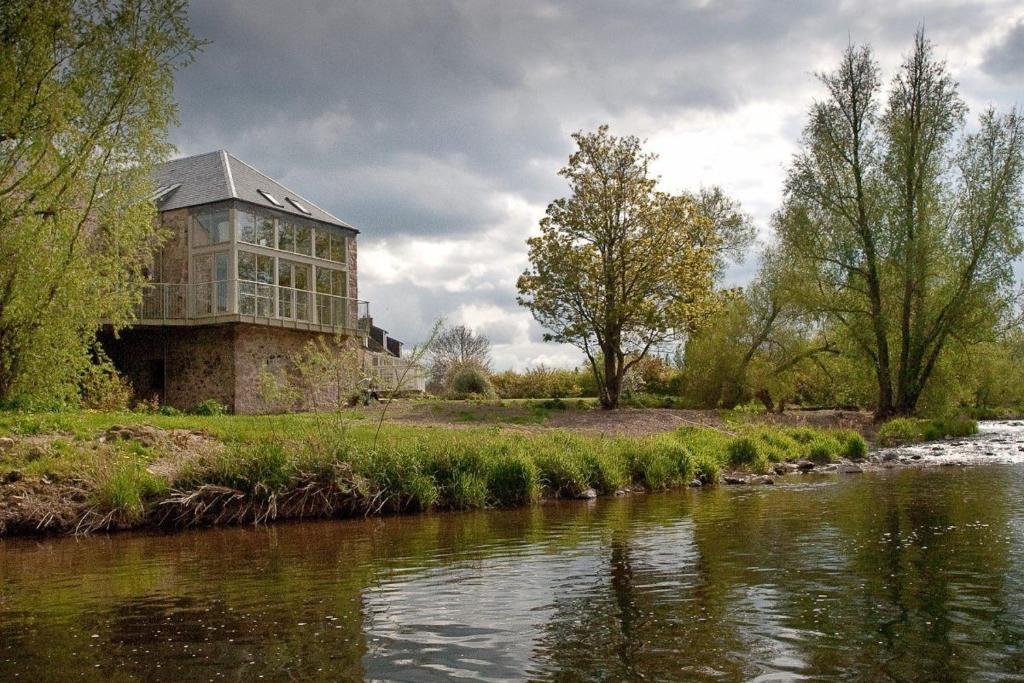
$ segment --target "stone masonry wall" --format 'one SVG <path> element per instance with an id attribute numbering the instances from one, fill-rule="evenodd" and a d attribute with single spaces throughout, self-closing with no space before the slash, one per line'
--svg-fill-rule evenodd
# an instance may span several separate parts
<path id="1" fill-rule="evenodd" d="M 263 369 L 278 377 L 285 377 L 293 368 L 291 360 L 308 341 L 320 337 L 334 345 L 333 335 L 261 325 L 237 324 L 234 338 L 235 366 L 235 412 L 246 414 L 283 411 L 294 407 L 281 405 L 268 405 L 261 395 L 261 376 Z M 334 405 L 337 399 L 337 392 L 325 386 L 318 398 L 322 405 Z M 346 337 L 344 344 L 349 348 L 359 348 L 358 339 Z M 311 406 L 302 405 L 303 410 Z"/>
<path id="2" fill-rule="evenodd" d="M 234 329 L 230 324 L 204 327 L 137 327 L 124 330 L 116 340 L 110 332 L 101 333 L 100 340 L 114 364 L 132 383 L 137 399 L 152 399 L 155 395 L 161 403 L 185 410 L 212 398 L 233 409 L 235 401 Z M 161 369 L 165 378 L 162 393 L 157 386 Z"/>

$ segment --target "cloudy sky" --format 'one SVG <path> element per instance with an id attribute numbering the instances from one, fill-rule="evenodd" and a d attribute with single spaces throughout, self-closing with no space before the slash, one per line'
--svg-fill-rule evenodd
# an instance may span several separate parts
<path id="1" fill-rule="evenodd" d="M 439 316 L 490 336 L 497 368 L 576 364 L 575 350 L 541 342 L 541 328 L 515 302 L 515 279 L 526 265 L 525 239 L 534 232 L 548 202 L 567 191 L 557 172 L 571 152 L 570 133 L 609 122 L 614 134 L 638 134 L 660 158 L 656 169 L 669 191 L 718 184 L 744 204 L 766 236 L 768 218 L 779 200 L 785 165 L 794 151 L 809 103 L 820 93 L 812 73 L 832 67 L 849 41 L 871 43 L 887 74 L 891 74 L 921 23 L 949 65 L 974 113 L 986 106 L 1024 105 L 1024 5 L 1017 0 L 986 3 L 873 1 L 687 2 L 547 2 L 528 0 L 447 2 L 194 0 L 189 11 L 194 32 L 211 43 L 176 82 L 182 124 L 172 135 L 182 155 L 225 148 L 359 228 L 360 298 L 370 300 L 375 319 L 396 337 L 415 344 Z M 729 270 L 734 283 L 750 276 L 750 262 Z"/>

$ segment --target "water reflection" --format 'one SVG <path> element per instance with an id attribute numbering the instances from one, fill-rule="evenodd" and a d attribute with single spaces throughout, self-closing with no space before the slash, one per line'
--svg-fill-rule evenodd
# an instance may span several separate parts
<path id="1" fill-rule="evenodd" d="M 555 679 L 564 680 L 775 680 L 805 677 L 853 680 L 998 680 L 1024 677 L 1024 469 L 1019 464 L 910 470 L 841 478 L 802 477 L 777 487 L 711 490 L 543 506 L 521 511 L 412 517 L 152 535 L 0 542 L 0 679 L 5 680 L 303 680 L 445 680 L 454 677 L 493 680 Z"/>

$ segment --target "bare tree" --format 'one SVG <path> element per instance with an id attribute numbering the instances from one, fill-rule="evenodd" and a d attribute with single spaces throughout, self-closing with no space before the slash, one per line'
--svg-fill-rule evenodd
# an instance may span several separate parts
<path id="1" fill-rule="evenodd" d="M 453 369 L 468 366 L 475 366 L 485 371 L 490 371 L 491 363 L 490 357 L 491 347 L 490 340 L 485 336 L 474 333 L 472 329 L 464 325 L 458 325 L 444 328 L 431 343 L 429 366 L 431 383 L 434 388 L 445 386 Z"/>

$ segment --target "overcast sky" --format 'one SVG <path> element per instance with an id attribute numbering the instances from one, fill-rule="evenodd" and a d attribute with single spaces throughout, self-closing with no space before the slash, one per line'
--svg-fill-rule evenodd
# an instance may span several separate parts
<path id="1" fill-rule="evenodd" d="M 492 339 L 497 368 L 576 364 L 575 350 L 541 342 L 542 329 L 515 302 L 515 281 L 526 265 L 525 239 L 534 232 L 547 204 L 567 191 L 557 172 L 571 152 L 570 133 L 609 122 L 613 134 L 638 134 L 660 158 L 656 169 L 668 191 L 718 184 L 744 204 L 766 236 L 768 218 L 779 201 L 783 176 L 812 100 L 820 93 L 812 73 L 832 67 L 849 41 L 872 44 L 888 78 L 922 23 L 961 86 L 974 118 L 983 106 L 1024 105 L 1024 4 L 1016 0 L 989 3 L 795 0 L 784 2 L 530 2 L 373 2 L 241 0 L 194 0 L 189 13 L 195 34 L 211 42 L 175 83 L 182 124 L 171 136 L 183 155 L 224 148 L 359 228 L 359 298 L 369 299 L 376 322 L 404 341 L 419 342 L 436 318 L 469 325 Z M 730 269 L 730 280 L 741 284 L 752 270 L 749 264 Z"/>

